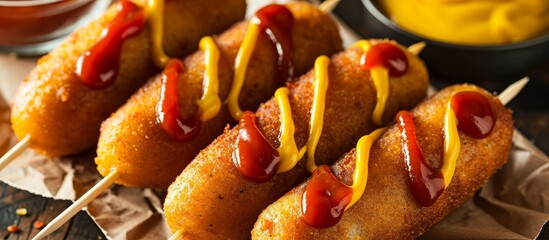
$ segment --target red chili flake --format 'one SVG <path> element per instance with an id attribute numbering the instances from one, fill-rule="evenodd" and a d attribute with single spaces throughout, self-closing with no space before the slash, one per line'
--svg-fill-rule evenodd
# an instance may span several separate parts
<path id="1" fill-rule="evenodd" d="M 11 225 L 7 227 L 7 231 L 11 233 L 15 233 L 19 232 L 20 229 L 19 228 L 17 225 Z"/>
<path id="2" fill-rule="evenodd" d="M 42 229 L 45 225 L 45 223 L 41 221 L 36 221 L 33 223 L 33 227 L 36 229 Z"/>

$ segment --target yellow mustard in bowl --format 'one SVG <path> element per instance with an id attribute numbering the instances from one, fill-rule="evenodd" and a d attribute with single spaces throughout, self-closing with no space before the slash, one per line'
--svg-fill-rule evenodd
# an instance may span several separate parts
<path id="1" fill-rule="evenodd" d="M 536 37 L 549 31 L 549 0 L 379 0 L 381 6 L 389 18 L 400 26 L 409 31 L 434 40 L 445 42 L 472 45 L 478 45 L 501 44 L 518 42 Z"/>

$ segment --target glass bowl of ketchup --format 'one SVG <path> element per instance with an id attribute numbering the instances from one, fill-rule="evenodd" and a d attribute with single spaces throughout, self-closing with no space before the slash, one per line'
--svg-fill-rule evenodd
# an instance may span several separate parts
<path id="1" fill-rule="evenodd" d="M 0 0 L 0 51 L 5 52 L 14 52 L 22 56 L 40 55 L 49 51 L 64 39 L 64 37 L 73 31 L 79 26 L 99 16 L 106 8 L 110 4 L 111 0 Z"/>
<path id="2" fill-rule="evenodd" d="M 336 11 L 341 18 L 363 37 L 370 38 L 388 38 L 393 39 L 405 45 L 409 45 L 422 41 L 426 43 L 426 47 L 419 55 L 426 63 L 430 72 L 435 76 L 453 80 L 480 81 L 490 79 L 518 79 L 530 70 L 549 62 L 549 4 L 548 0 L 519 1 L 515 0 L 508 1 L 436 0 L 354 0 L 341 2 Z M 430 9 L 433 5 L 440 8 Z M 461 3 L 462 7 L 454 7 Z M 529 4 L 529 6 L 523 6 L 519 4 Z"/>

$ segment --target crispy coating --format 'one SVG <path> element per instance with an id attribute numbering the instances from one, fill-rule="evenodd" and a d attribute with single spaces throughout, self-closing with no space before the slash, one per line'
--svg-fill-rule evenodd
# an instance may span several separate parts
<path id="1" fill-rule="evenodd" d="M 201 149 L 206 146 L 221 133 L 228 123 L 234 122 L 225 105 L 214 119 L 204 122 L 201 131 L 195 139 L 187 142 L 179 142 L 171 140 L 156 121 L 156 107 L 160 97 L 161 78 L 157 77 L 136 94 L 120 109 L 102 125 L 101 134 L 98 146 L 96 162 L 99 172 L 104 176 L 115 168 L 122 176 L 116 183 L 131 186 L 167 188 Z M 302 74 L 312 66 L 316 57 L 323 54 L 331 54 L 341 50 L 341 42 L 336 25 L 331 21 L 330 17 L 323 13 L 314 6 L 306 3 L 293 3 L 286 6 L 294 13 L 293 42 L 295 48 L 294 63 L 296 74 Z M 256 109 L 260 103 L 268 99 L 281 84 L 276 77 L 277 65 L 275 51 L 266 35 L 261 34 L 257 42 L 248 67 L 245 81 L 239 100 L 242 109 Z M 204 71 L 204 55 L 202 51 L 198 51 L 184 60 L 185 70 L 178 81 L 178 88 L 181 114 L 186 118 L 195 114 L 197 110 L 196 102 L 201 96 Z M 248 26 L 248 22 L 241 22 L 215 39 L 221 52 L 219 64 L 219 91 L 220 99 L 226 99 L 231 86 L 233 75 L 233 63 Z"/>
<path id="2" fill-rule="evenodd" d="M 304 167 L 305 160 L 301 160 L 293 170 L 276 176 L 270 181 L 259 184 L 245 179 L 234 166 L 230 155 L 235 151 L 235 142 L 238 132 L 237 127 L 227 131 L 198 155 L 169 188 L 164 208 L 168 223 L 174 232 L 183 227 L 189 234 L 189 239 L 199 239 L 203 237 L 202 232 L 208 232 L 224 239 L 249 239 L 253 224 L 262 210 L 292 188 L 309 176 Z M 316 161 L 323 163 L 329 163 L 334 161 L 353 145 L 360 136 L 377 128 L 370 120 L 376 101 L 376 93 L 369 72 L 361 69 L 360 60 L 363 51 L 356 49 L 349 49 L 332 57 L 329 67 L 329 83 L 326 99 L 326 108 L 324 118 L 324 127 L 316 151 Z M 427 71 L 422 61 L 405 50 L 410 63 L 409 72 L 402 77 L 390 79 L 390 93 L 384 120 L 389 121 L 398 109 L 410 109 L 425 96 L 428 83 Z M 290 84 L 291 93 L 289 97 L 293 117 L 296 127 L 295 138 L 298 146 L 304 146 L 307 142 L 311 106 L 313 98 L 313 72 L 311 71 L 294 84 Z M 258 118 L 258 127 L 273 146 L 279 147 L 279 109 L 276 100 L 272 99 L 259 108 L 256 114 Z"/>
<path id="3" fill-rule="evenodd" d="M 481 140 L 472 138 L 460 132 L 461 148 L 457 162 L 456 171 L 451 183 L 432 207 L 420 207 L 415 201 L 408 187 L 408 177 L 401 148 L 398 126 L 391 127 L 372 147 L 370 156 L 368 180 L 366 190 L 359 202 L 348 210 L 337 225 L 324 229 L 316 229 L 309 226 L 301 220 L 301 201 L 306 182 L 295 188 L 263 211 L 252 232 L 253 239 L 414 239 L 438 222 L 468 199 L 506 162 L 512 143 L 513 122 L 511 114 L 499 101 L 496 97 L 478 87 L 477 89 L 488 98 L 497 117 L 495 128 L 487 138 Z M 470 85 L 457 85 L 445 89 L 419 105 L 413 111 L 418 139 L 429 166 L 440 168 L 443 145 L 443 119 L 446 103 L 453 93 Z M 353 149 L 341 158 L 332 168 L 336 176 L 348 185 L 352 184 L 352 177 L 355 165 L 355 150 Z"/>
<path id="4" fill-rule="evenodd" d="M 77 58 L 97 42 L 103 29 L 113 20 L 117 13 L 116 7 L 113 6 L 100 18 L 70 35 L 66 41 L 40 60 L 35 68 L 21 85 L 13 103 L 11 119 L 13 131 L 20 140 L 27 134 L 31 134 L 31 147 L 42 154 L 50 156 L 61 156 L 77 153 L 95 144 L 99 135 L 100 123 L 120 106 L 141 86 L 159 70 L 152 63 L 150 51 L 150 32 L 147 26 L 140 34 L 125 41 L 120 58 L 119 74 L 114 84 L 103 90 L 93 90 L 82 84 L 75 72 Z M 165 35 L 163 45 L 170 56 L 183 56 L 195 49 L 200 38 L 204 35 L 218 32 L 242 18 L 245 13 L 246 4 L 244 0 L 217 1 L 213 0 L 178 0 L 180 1 L 166 1 L 164 17 Z M 137 1 L 143 4 L 147 1 Z"/>

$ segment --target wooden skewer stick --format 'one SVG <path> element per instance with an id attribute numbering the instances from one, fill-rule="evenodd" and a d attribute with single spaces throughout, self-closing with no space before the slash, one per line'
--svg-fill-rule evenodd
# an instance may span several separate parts
<path id="1" fill-rule="evenodd" d="M 29 147 L 30 143 L 30 135 L 28 134 L 6 153 L 0 158 L 0 171 L 11 162 L 16 158 L 25 150 Z"/>
<path id="2" fill-rule="evenodd" d="M 504 91 L 502 91 L 498 96 L 499 99 L 503 105 L 507 105 L 523 88 L 528 83 L 529 79 L 528 77 L 525 77 L 508 86 Z"/>
<path id="3" fill-rule="evenodd" d="M 119 174 L 116 170 L 111 172 L 104 178 L 75 202 L 68 208 L 53 220 L 32 239 L 36 240 L 44 238 L 56 230 L 70 219 L 90 202 L 95 199 L 98 195 L 111 186 L 119 177 Z"/>
<path id="4" fill-rule="evenodd" d="M 320 4 L 318 8 L 323 12 L 325 13 L 329 13 L 333 11 L 337 6 L 341 0 L 326 0 Z"/>
<path id="5" fill-rule="evenodd" d="M 426 47 L 426 43 L 423 41 L 410 45 L 407 50 L 415 55 L 419 55 L 424 48 Z"/>
<path id="6" fill-rule="evenodd" d="M 181 229 L 179 230 L 172 235 L 168 240 L 178 240 L 182 239 L 185 235 L 184 233 L 185 233 L 183 229 Z"/>

